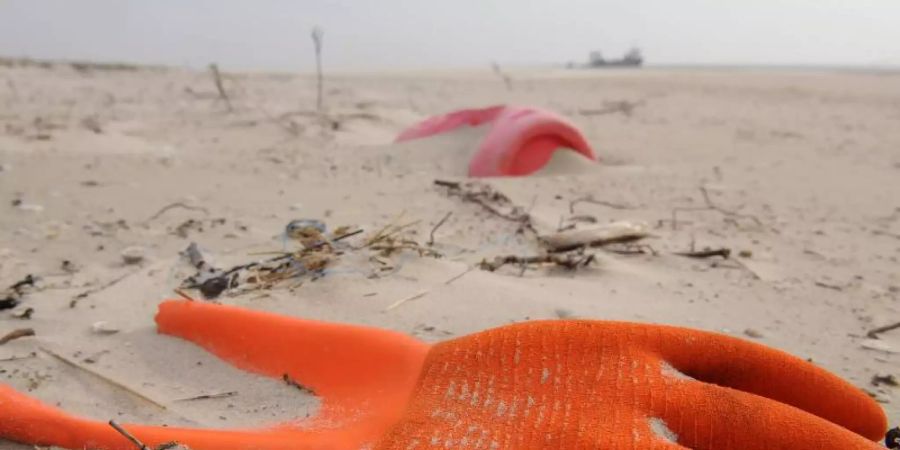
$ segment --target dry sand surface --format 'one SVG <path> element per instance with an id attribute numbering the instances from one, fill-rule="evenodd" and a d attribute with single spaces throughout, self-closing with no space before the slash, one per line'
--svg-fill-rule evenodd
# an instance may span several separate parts
<path id="1" fill-rule="evenodd" d="M 411 223 L 409 238 L 425 244 L 433 227 L 449 212 L 453 214 L 434 233 L 436 258 L 405 251 L 374 261 L 370 249 L 349 251 L 318 280 L 303 279 L 220 299 L 224 303 L 316 319 L 376 325 L 435 341 L 513 322 L 567 316 L 673 324 L 722 332 L 767 344 L 809 359 L 878 395 L 895 424 L 900 418 L 900 390 L 871 385 L 873 375 L 900 375 L 900 329 L 881 334 L 882 349 L 864 349 L 865 332 L 900 319 L 900 73 L 705 70 L 513 71 L 511 90 L 489 72 L 449 73 L 346 74 L 326 78 L 327 120 L 315 116 L 315 78 L 285 74 L 225 74 L 233 112 L 219 99 L 208 73 L 170 69 L 104 70 L 61 65 L 0 68 L 0 283 L 4 288 L 31 273 L 41 279 L 18 308 L 0 312 L 0 334 L 31 327 L 37 334 L 0 345 L 0 361 L 0 381 L 69 411 L 99 419 L 219 427 L 252 426 L 314 413 L 316 400 L 280 382 L 240 372 L 187 342 L 155 334 L 154 310 L 192 270 L 179 255 L 192 241 L 220 268 L 265 257 L 252 254 L 294 247 L 281 236 L 288 221 L 316 217 L 331 226 L 356 225 L 370 235 L 393 221 Z M 476 263 L 502 255 L 534 255 L 539 249 L 531 232 L 433 184 L 434 179 L 462 179 L 468 153 L 482 130 L 392 145 L 401 128 L 434 113 L 498 103 L 535 105 L 561 112 L 581 127 L 603 162 L 590 167 L 560 158 L 540 176 L 487 181 L 530 215 L 539 233 L 551 233 L 572 219 L 646 223 L 653 236 L 643 241 L 659 254 L 623 254 L 597 249 L 594 265 L 573 271 L 552 267 L 482 271 Z M 731 248 L 732 258 L 691 259 L 673 254 L 692 248 Z M 149 402 L 50 355 L 50 351 L 142 394 Z M 125 265 L 120 252 L 135 245 L 144 251 L 144 260 Z M 182 402 L 178 399 L 234 391 L 231 397 Z M 98 335 L 91 326 L 101 320 L 119 333 Z M 33 307 L 30 320 L 13 317 Z M 346 240 L 353 246 L 365 241 L 365 235 Z M 422 294 L 386 312 L 390 304 Z M 31 448 L 2 442 L 2 449 Z M 589 196 L 601 202 L 571 202 Z"/>

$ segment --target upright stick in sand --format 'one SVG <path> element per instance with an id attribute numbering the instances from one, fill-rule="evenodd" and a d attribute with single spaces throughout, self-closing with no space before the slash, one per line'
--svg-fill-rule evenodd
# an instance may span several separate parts
<path id="1" fill-rule="evenodd" d="M 209 65 L 209 66 L 213 79 L 215 85 L 221 99 L 224 101 L 229 112 L 233 112 L 233 108 L 226 90 L 225 90 L 220 71 L 217 64 L 213 63 Z"/>
<path id="2" fill-rule="evenodd" d="M 319 27 L 317 26 L 313 28 L 311 35 L 314 43 L 317 69 L 317 111 L 321 113 L 323 106 L 323 78 L 322 69 L 321 54 L 324 31 Z"/>

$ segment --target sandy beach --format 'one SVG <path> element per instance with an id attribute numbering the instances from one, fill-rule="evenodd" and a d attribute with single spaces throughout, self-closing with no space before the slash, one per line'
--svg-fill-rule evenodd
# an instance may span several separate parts
<path id="1" fill-rule="evenodd" d="M 514 322 L 571 317 L 670 324 L 720 332 L 769 345 L 810 360 L 872 393 L 883 405 L 894 426 L 900 417 L 900 389 L 871 383 L 874 376 L 900 375 L 900 329 L 883 333 L 874 347 L 866 332 L 900 320 L 900 72 L 673 69 L 566 71 L 559 69 L 509 69 L 510 87 L 490 71 L 326 74 L 324 115 L 317 114 L 314 75 L 224 72 L 228 102 L 221 99 L 208 72 L 165 68 L 0 64 L 0 289 L 31 275 L 40 279 L 15 308 L 0 311 L 0 335 L 30 327 L 36 334 L 0 345 L 0 381 L 68 411 L 101 420 L 209 427 L 258 426 L 316 413 L 317 399 L 286 384 L 240 371 L 185 341 L 156 334 L 153 319 L 157 305 L 195 271 L 180 254 L 194 241 L 211 263 L 223 269 L 297 247 L 282 234 L 292 219 L 318 219 L 332 230 L 344 225 L 364 232 L 345 241 L 355 247 L 390 224 L 408 225 L 402 235 L 439 255 L 401 249 L 386 256 L 368 248 L 348 249 L 318 278 L 299 277 L 265 289 L 250 289 L 217 299 L 223 303 L 307 318 L 378 326 L 436 341 Z M 574 167 L 564 160 L 534 177 L 481 180 L 527 214 L 538 235 L 621 221 L 645 226 L 650 235 L 637 246 L 592 249 L 594 264 L 573 270 L 550 266 L 481 270 L 479 262 L 509 255 L 532 256 L 540 250 L 534 233 L 434 184 L 435 180 L 465 181 L 467 158 L 483 129 L 396 144 L 392 140 L 406 127 L 433 114 L 500 103 L 539 106 L 562 114 L 579 126 L 599 156 L 599 165 Z M 729 249 L 730 257 L 691 258 L 677 254 L 705 249 Z M 0 449 L 32 448 L 0 441 Z"/>

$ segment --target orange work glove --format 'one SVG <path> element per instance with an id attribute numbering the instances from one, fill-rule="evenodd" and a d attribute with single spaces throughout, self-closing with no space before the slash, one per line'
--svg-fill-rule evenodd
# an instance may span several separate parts
<path id="1" fill-rule="evenodd" d="M 151 446 L 174 440 L 198 450 L 357 449 L 683 449 L 706 450 L 798 449 L 835 450 L 877 449 L 887 427 L 883 411 L 865 394 L 835 376 L 800 359 L 766 347 L 722 335 L 665 326 L 593 321 L 543 321 L 510 325 L 429 346 L 403 334 L 376 329 L 295 319 L 237 308 L 197 302 L 168 301 L 161 304 L 157 320 L 160 332 L 190 340 L 242 369 L 278 378 L 286 374 L 315 391 L 323 400 L 318 416 L 257 430 L 205 430 L 125 425 L 138 438 Z M 133 445 L 105 423 L 76 418 L 2 386 L 0 390 L 0 437 L 36 445 L 54 445 L 72 449 L 133 449 Z"/>

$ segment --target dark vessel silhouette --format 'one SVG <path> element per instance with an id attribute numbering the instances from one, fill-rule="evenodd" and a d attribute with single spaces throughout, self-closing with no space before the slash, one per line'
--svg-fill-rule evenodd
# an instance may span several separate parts
<path id="1" fill-rule="evenodd" d="M 600 51 L 592 51 L 589 56 L 589 60 L 587 66 L 589 68 L 614 67 L 638 67 L 643 65 L 644 59 L 641 51 L 637 48 L 632 48 L 620 59 L 605 59 Z"/>

